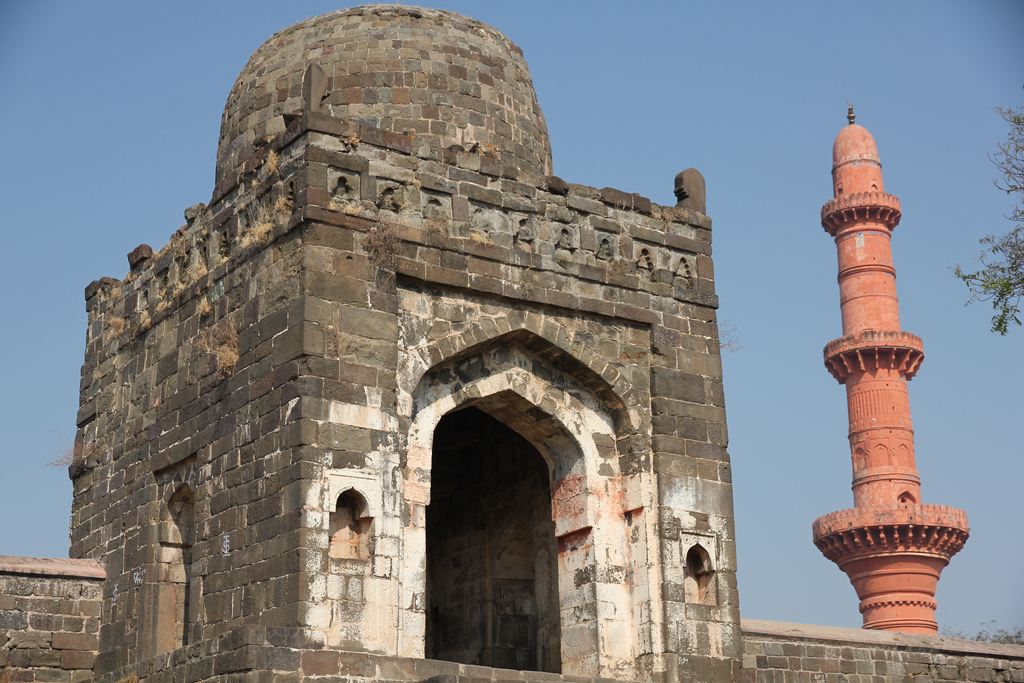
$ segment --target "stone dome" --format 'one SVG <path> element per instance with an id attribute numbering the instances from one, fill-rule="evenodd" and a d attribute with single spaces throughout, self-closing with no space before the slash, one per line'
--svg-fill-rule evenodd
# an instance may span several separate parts
<path id="1" fill-rule="evenodd" d="M 443 148 L 458 144 L 469 150 L 477 143 L 509 163 L 539 174 L 551 174 L 551 154 L 547 129 L 522 51 L 496 29 L 467 17 L 443 11 L 392 5 L 371 5 L 334 12 L 303 21 L 274 35 L 253 54 L 233 85 L 223 113 L 216 169 L 217 182 L 231 173 L 252 150 L 254 143 L 285 129 L 284 116 L 302 109 L 302 75 L 308 64 L 317 63 L 327 75 L 327 95 L 320 110 L 390 131 L 415 135 L 414 152 L 422 144 Z"/>

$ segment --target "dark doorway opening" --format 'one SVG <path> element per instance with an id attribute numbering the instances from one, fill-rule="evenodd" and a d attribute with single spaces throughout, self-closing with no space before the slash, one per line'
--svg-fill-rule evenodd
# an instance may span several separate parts
<path id="1" fill-rule="evenodd" d="M 542 456 L 525 438 L 479 409 L 470 407 L 447 414 L 440 422 L 434 434 L 431 473 L 431 501 L 426 513 L 427 595 L 426 653 L 429 658 L 503 668 L 561 673 L 560 632 L 557 578 L 557 547 L 552 519 L 549 470 Z"/>

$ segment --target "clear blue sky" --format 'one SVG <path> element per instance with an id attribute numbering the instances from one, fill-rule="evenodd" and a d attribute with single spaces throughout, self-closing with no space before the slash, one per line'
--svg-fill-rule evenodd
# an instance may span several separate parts
<path id="1" fill-rule="evenodd" d="M 963 305 L 967 292 L 951 275 L 951 266 L 972 261 L 984 233 L 1007 230 L 1011 202 L 991 185 L 996 172 L 987 158 L 1007 131 L 994 106 L 1024 106 L 1024 2 L 632 2 L 449 2 L 436 5 L 495 25 L 524 50 L 550 128 L 556 174 L 572 182 L 636 192 L 670 205 L 673 175 L 691 165 L 705 174 L 722 317 L 736 326 L 741 350 L 725 355 L 725 385 L 735 483 L 741 612 L 754 618 L 859 627 L 856 597 L 845 576 L 812 546 L 810 524 L 817 516 L 852 505 L 844 391 L 823 368 L 821 348 L 840 333 L 834 244 L 819 225 L 819 207 L 830 198 L 831 143 L 845 121 L 847 99 L 878 142 L 888 191 L 901 197 L 904 217 L 893 240 L 903 327 L 925 339 L 926 361 L 910 390 L 924 500 L 967 509 L 972 538 L 943 574 L 938 593 L 940 623 L 965 631 L 993 618 L 1003 626 L 1024 625 L 1024 448 L 1022 330 L 1002 338 L 988 332 L 989 308 Z M 64 471 L 43 466 L 73 437 L 85 328 L 83 289 L 93 279 L 127 273 L 126 254 L 143 241 L 158 249 L 181 224 L 186 206 L 210 200 L 221 111 L 231 85 L 251 53 L 271 34 L 297 21 L 344 6 L 326 2 L 11 2 L 0 4 L 0 129 L 5 133 L 0 178 L 0 292 L 0 428 L 0 554 L 65 556 L 71 487 Z"/>

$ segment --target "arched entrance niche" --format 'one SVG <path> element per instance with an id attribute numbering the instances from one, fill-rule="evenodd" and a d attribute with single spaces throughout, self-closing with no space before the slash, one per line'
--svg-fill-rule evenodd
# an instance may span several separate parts
<path id="1" fill-rule="evenodd" d="M 485 415 L 526 442 L 541 456 L 547 469 L 558 588 L 560 673 L 586 676 L 634 675 L 636 653 L 647 651 L 650 623 L 642 623 L 640 604 L 650 604 L 648 576 L 637 567 L 649 564 L 646 541 L 649 524 L 644 523 L 641 487 L 626 485 L 619 465 L 622 445 L 630 442 L 628 414 L 620 399 L 609 404 L 607 391 L 599 398 L 588 384 L 601 378 L 594 373 L 584 381 L 562 369 L 573 364 L 553 363 L 507 338 L 500 338 L 439 364 L 422 375 L 411 395 L 412 407 L 407 438 L 403 499 L 409 514 L 403 533 L 404 556 L 401 579 L 402 613 L 400 655 L 421 657 L 439 653 L 433 631 L 427 652 L 428 621 L 441 596 L 429 594 L 428 569 L 431 565 L 427 528 L 432 492 L 435 434 L 446 435 L 440 421 L 452 412 L 472 410 L 458 419 L 473 421 L 473 415 Z M 460 650 L 446 633 L 445 653 Z M 514 543 L 516 531 L 511 528 L 509 542 Z M 483 452 L 477 457 L 490 457 L 493 453 Z M 524 569 L 507 568 L 510 574 Z"/>
<path id="2" fill-rule="evenodd" d="M 515 431 L 473 405 L 448 412 L 435 428 L 431 468 L 431 502 L 426 511 L 426 620 L 425 653 L 428 658 L 513 669 L 559 673 L 561 669 L 560 628 L 557 576 L 557 545 L 552 518 L 549 468 L 537 449 Z"/>
<path id="3" fill-rule="evenodd" d="M 153 531 L 157 542 L 148 548 L 153 568 L 133 573 L 132 578 L 139 591 L 141 605 L 140 618 L 146 622 L 137 629 L 140 650 L 150 656 L 173 651 L 193 643 L 202 636 L 202 577 L 196 571 L 192 549 L 200 539 L 200 525 L 196 505 L 200 474 L 195 465 L 195 457 L 190 457 L 167 468 L 154 472 L 154 490 L 157 513 Z"/>
<path id="4" fill-rule="evenodd" d="M 158 631 L 158 645 L 162 651 L 167 652 L 189 644 L 195 606 L 192 602 L 192 550 L 193 546 L 195 495 L 188 483 L 183 483 L 175 490 L 162 514 L 166 530 L 170 532 L 162 544 L 161 552 L 166 580 L 161 587 L 158 617 L 160 624 Z"/>

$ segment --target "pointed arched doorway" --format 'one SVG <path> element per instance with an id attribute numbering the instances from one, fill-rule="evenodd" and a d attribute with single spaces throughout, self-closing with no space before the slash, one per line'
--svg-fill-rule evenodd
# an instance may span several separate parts
<path id="1" fill-rule="evenodd" d="M 500 571 L 508 581 L 532 581 L 534 597 L 538 595 L 537 561 L 531 580 L 525 562 L 515 562 L 516 553 L 502 554 L 508 562 L 499 566 L 495 549 L 480 552 L 474 565 L 490 583 L 469 598 L 461 588 L 439 589 L 437 585 L 457 569 L 451 560 L 448 573 L 436 568 L 438 540 L 454 532 L 434 529 L 445 503 L 431 510 L 435 496 L 463 496 L 449 504 L 463 506 L 456 523 L 480 523 L 487 506 L 472 499 L 486 496 L 483 476 L 446 478 L 445 470 L 460 470 L 484 453 L 493 457 L 497 443 L 524 443 L 519 453 L 532 454 L 537 482 L 527 500 L 545 499 L 550 513 L 538 501 L 508 508 L 528 507 L 532 513 L 553 521 L 560 649 L 559 673 L 579 676 L 632 675 L 639 626 L 646 628 L 637 589 L 645 591 L 649 582 L 635 588 L 631 583 L 635 576 L 647 581 L 645 535 L 650 519 L 642 514 L 641 499 L 623 489 L 620 458 L 618 428 L 629 434 L 632 422 L 623 402 L 586 367 L 528 336 L 522 340 L 495 340 L 437 365 L 420 375 L 408 394 L 410 412 L 402 479 L 404 516 L 398 653 L 404 656 L 437 658 L 463 662 L 485 662 L 478 652 L 496 652 L 499 609 L 494 597 L 493 576 Z M 495 545 L 535 549 L 538 525 L 492 515 L 506 527 L 485 533 Z M 473 625 L 456 638 L 442 629 L 453 620 L 442 610 L 480 612 Z M 537 610 L 537 638 L 523 637 L 514 644 L 548 643 L 554 651 L 554 637 L 546 640 L 539 626 L 546 621 Z M 506 483 L 513 479 L 513 470 L 500 468 L 491 478 Z M 540 668 L 545 656 L 533 655 L 533 664 L 510 664 L 518 668 Z M 449 450 L 461 451 L 448 466 L 441 460 Z M 445 420 L 454 420 L 450 437 L 440 425 Z M 475 430 L 481 434 L 474 442 L 467 437 Z M 491 578 L 483 571 L 493 562 Z M 643 519 L 643 530 L 634 522 Z"/>
<path id="2" fill-rule="evenodd" d="M 434 432 L 431 480 L 431 502 L 426 511 L 427 597 L 426 651 L 429 658 L 505 668 L 559 673 L 561 668 L 557 562 L 557 545 L 551 511 L 550 474 L 546 461 L 526 439 L 495 418 L 472 406 L 446 414 Z"/>

